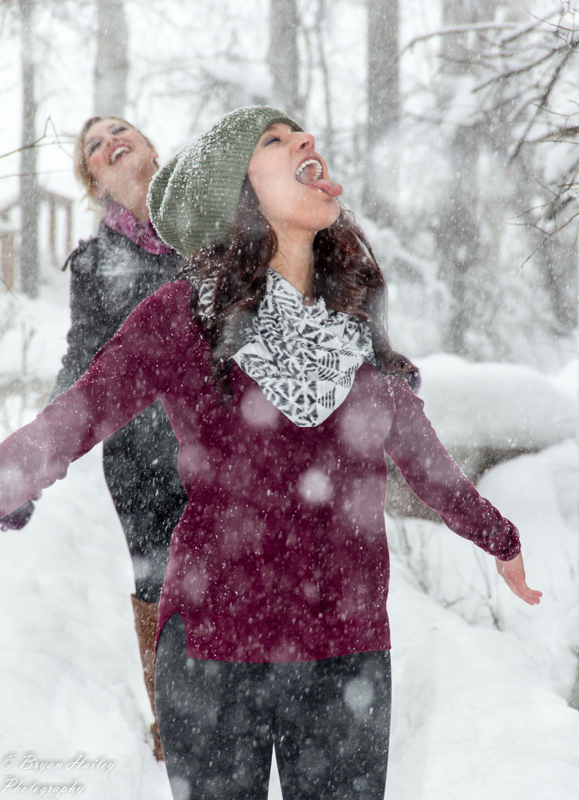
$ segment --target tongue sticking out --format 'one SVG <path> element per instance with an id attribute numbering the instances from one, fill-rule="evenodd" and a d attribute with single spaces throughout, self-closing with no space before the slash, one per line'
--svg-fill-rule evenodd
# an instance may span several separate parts
<path id="1" fill-rule="evenodd" d="M 319 179 L 321 180 L 314 181 L 307 184 L 309 187 L 319 189 L 332 197 L 336 197 L 342 194 L 343 190 L 342 186 L 336 182 L 324 179 Z"/>

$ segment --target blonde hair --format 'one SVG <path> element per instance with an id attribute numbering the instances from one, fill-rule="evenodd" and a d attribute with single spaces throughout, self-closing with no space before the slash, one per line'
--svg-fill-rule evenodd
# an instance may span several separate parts
<path id="1" fill-rule="evenodd" d="M 97 184 L 90 172 L 87 163 L 85 151 L 85 139 L 87 134 L 94 124 L 101 121 L 112 120 L 116 120 L 138 132 L 152 149 L 154 147 L 148 138 L 126 120 L 120 117 L 113 115 L 104 117 L 100 116 L 94 116 L 88 119 L 82 127 L 76 139 L 73 151 L 73 172 L 75 177 L 86 190 L 86 195 L 94 198 L 94 194 Z"/>

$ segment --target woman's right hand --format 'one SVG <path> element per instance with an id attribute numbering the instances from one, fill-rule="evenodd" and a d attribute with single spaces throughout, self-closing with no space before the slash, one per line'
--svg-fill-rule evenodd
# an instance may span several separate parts
<path id="1" fill-rule="evenodd" d="M 530 589 L 526 582 L 522 555 L 520 552 L 514 559 L 507 561 L 503 561 L 495 559 L 498 572 L 504 580 L 513 593 L 530 605 L 538 605 L 543 594 L 539 591 Z"/>

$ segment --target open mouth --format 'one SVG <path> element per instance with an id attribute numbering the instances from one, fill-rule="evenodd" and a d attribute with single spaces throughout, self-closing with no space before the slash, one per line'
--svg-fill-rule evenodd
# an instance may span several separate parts
<path id="1" fill-rule="evenodd" d="M 120 158 L 127 153 L 130 152 L 130 148 L 124 145 L 120 145 L 114 149 L 111 153 L 110 159 L 109 160 L 112 165 Z"/>
<path id="2" fill-rule="evenodd" d="M 300 164 L 294 175 L 297 181 L 311 189 L 317 189 L 332 197 L 338 197 L 342 192 L 342 188 L 338 183 L 322 178 L 323 170 L 321 162 L 315 158 L 309 158 Z"/>
<path id="3" fill-rule="evenodd" d="M 308 159 L 299 166 L 295 174 L 296 179 L 301 183 L 305 185 L 309 184 L 320 179 L 323 171 L 321 163 L 315 159 Z"/>

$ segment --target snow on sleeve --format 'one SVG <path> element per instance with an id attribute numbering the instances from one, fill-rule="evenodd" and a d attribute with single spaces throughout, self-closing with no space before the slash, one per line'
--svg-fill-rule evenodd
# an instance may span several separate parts
<path id="1" fill-rule="evenodd" d="M 418 360 L 422 381 L 419 393 L 425 403 L 425 412 L 446 447 L 487 447 L 518 450 L 539 450 L 575 436 L 577 428 L 577 362 L 572 362 L 557 376 L 548 376 L 526 366 L 494 363 L 470 363 L 455 355 L 437 354 Z"/>

